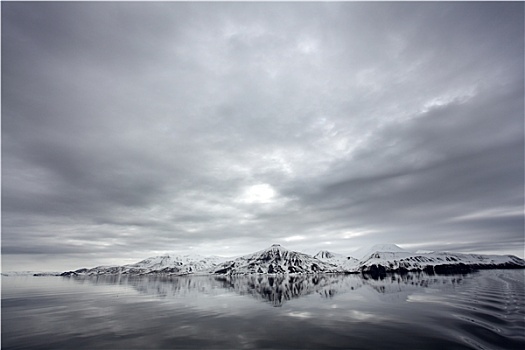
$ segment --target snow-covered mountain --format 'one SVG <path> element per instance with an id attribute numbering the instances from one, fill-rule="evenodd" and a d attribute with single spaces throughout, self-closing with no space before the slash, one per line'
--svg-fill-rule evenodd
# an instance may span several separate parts
<path id="1" fill-rule="evenodd" d="M 378 252 L 406 252 L 408 251 L 394 244 L 382 243 L 384 244 L 376 244 L 369 247 L 364 247 L 357 250 L 349 254 L 352 255 L 351 256 L 360 260 L 366 259 L 372 254 Z"/>
<path id="2" fill-rule="evenodd" d="M 167 255 L 151 257 L 133 264 L 129 264 L 120 266 L 100 266 L 90 269 L 84 268 L 73 271 L 65 272 L 61 275 L 93 275 L 116 274 L 149 274 L 153 273 L 174 274 L 180 274 L 178 275 L 193 273 L 210 269 L 214 267 L 226 259 L 214 256 L 210 257 L 204 257 L 196 254 L 174 255 Z"/>
<path id="3" fill-rule="evenodd" d="M 211 268 L 224 261 L 224 258 L 214 256 L 206 257 L 193 254 L 195 255 L 168 255 L 149 258 L 132 265 L 127 265 L 133 268 L 145 269 L 150 271 L 161 271 L 172 272 L 170 271 L 181 273 L 191 273 L 196 271 L 200 271 Z"/>
<path id="4" fill-rule="evenodd" d="M 355 269 L 359 263 L 359 260 L 352 257 L 327 251 L 328 250 L 323 250 L 319 252 L 313 257 L 325 262 L 342 267 L 346 271 L 350 271 Z"/>
<path id="5" fill-rule="evenodd" d="M 476 269 L 503 268 L 525 268 L 525 261 L 515 256 L 509 255 L 490 255 L 468 254 L 442 252 L 422 253 L 414 253 L 406 252 L 376 252 L 359 262 L 356 272 L 369 273 L 401 272 L 414 271 L 423 271 L 431 273 L 467 272 Z"/>
<path id="6" fill-rule="evenodd" d="M 263 273 L 269 274 L 286 273 L 341 273 L 345 270 L 340 266 L 325 262 L 306 254 L 288 250 L 278 244 L 275 244 L 270 247 L 252 254 L 246 255 L 238 258 L 232 261 L 225 262 L 213 269 L 212 273 L 217 274 L 240 274 Z"/>
<path id="7" fill-rule="evenodd" d="M 476 269 L 503 268 L 525 268 L 525 261 L 515 256 L 507 255 L 486 255 L 443 252 L 409 252 L 393 244 L 384 244 L 376 245 L 361 250 L 364 257 L 359 260 L 347 255 L 338 254 L 327 251 L 321 251 L 314 256 L 286 249 L 277 243 L 266 249 L 230 260 L 218 257 L 205 257 L 197 255 L 167 255 L 152 257 L 133 264 L 118 266 L 101 266 L 90 269 L 86 268 L 65 272 L 59 275 L 65 276 L 78 275 L 139 275 L 152 274 L 175 275 L 200 274 L 209 275 L 272 274 L 352 273 L 362 273 L 379 274 L 391 272 L 424 271 L 428 273 L 445 273 L 466 272 Z"/>

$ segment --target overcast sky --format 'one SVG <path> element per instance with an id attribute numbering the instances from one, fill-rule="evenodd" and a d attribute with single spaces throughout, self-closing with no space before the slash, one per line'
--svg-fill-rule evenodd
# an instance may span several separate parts
<path id="1" fill-rule="evenodd" d="M 492 3 L 63 3 L 2 2 L 2 270 L 63 270 L 107 264 L 125 264 L 167 252 L 230 256 L 250 253 L 275 243 L 310 254 L 324 248 L 342 254 L 376 243 L 395 243 L 407 249 L 524 255 L 524 3 Z"/>

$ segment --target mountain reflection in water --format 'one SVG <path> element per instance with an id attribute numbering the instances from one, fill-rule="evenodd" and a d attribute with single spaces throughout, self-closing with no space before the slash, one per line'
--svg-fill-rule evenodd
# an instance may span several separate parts
<path id="1" fill-rule="evenodd" d="M 277 348 L 306 349 L 335 348 L 356 349 L 525 349 L 525 295 L 523 270 L 486 270 L 465 275 L 427 275 L 423 273 L 384 276 L 376 279 L 359 275 L 310 275 L 186 276 L 182 277 L 152 276 L 28 277 L 2 277 L 2 347 L 8 349 L 187 349 Z"/>
<path id="2" fill-rule="evenodd" d="M 130 286 L 142 294 L 148 294 L 163 298 L 197 294 L 208 295 L 216 295 L 225 291 L 232 291 L 243 296 L 248 296 L 275 306 L 282 306 L 285 302 L 312 294 L 316 294 L 323 298 L 331 298 L 338 294 L 349 293 L 364 287 L 381 294 L 409 295 L 411 291 L 438 285 L 442 288 L 448 286 L 453 287 L 461 283 L 469 275 L 428 275 L 424 273 L 410 273 L 402 275 L 396 274 L 372 278 L 371 276 L 359 275 L 324 274 L 314 275 L 280 275 L 202 276 L 144 276 L 112 275 L 77 277 L 62 277 L 70 278 L 79 283 L 109 284 Z"/>

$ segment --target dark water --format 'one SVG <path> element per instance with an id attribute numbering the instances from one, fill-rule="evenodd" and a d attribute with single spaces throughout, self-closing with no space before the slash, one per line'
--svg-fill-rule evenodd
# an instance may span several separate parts
<path id="1" fill-rule="evenodd" d="M 268 277 L 256 276 L 232 278 L 192 277 L 165 278 L 155 277 L 101 277 L 79 278 L 57 277 L 2 277 L 2 349 L 82 349 L 277 348 L 414 349 L 525 349 L 524 270 L 491 270 L 465 275 L 429 276 L 424 274 L 392 275 L 381 280 L 365 279 L 360 276 L 326 275 L 299 277 Z"/>

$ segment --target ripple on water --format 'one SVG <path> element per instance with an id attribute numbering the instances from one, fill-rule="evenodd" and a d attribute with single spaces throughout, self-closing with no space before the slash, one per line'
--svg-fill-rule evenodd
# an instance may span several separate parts
<path id="1" fill-rule="evenodd" d="M 506 274 L 498 271 L 485 271 L 486 278 L 474 279 L 472 284 L 465 287 L 466 291 L 455 295 L 455 311 L 453 315 L 455 321 L 451 324 L 451 328 L 457 329 L 460 338 L 477 348 L 500 349 L 520 349 L 524 347 L 525 341 L 522 300 L 523 300 L 523 280 L 505 278 Z"/>

